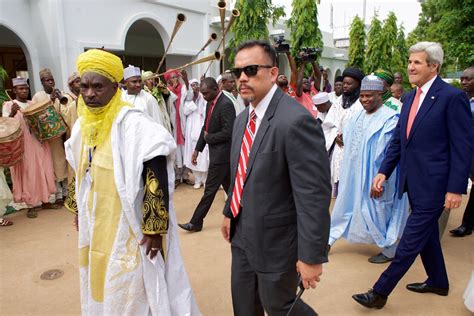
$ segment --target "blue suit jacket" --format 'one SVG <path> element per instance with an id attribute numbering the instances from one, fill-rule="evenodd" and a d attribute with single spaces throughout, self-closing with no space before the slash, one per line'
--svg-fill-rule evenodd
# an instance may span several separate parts
<path id="1" fill-rule="evenodd" d="M 427 207 L 436 207 L 444 202 L 446 192 L 465 194 L 471 164 L 474 138 L 473 121 L 469 101 L 464 92 L 453 87 L 437 77 L 426 95 L 416 116 L 408 140 L 406 132 L 408 118 L 410 110 L 416 92 L 416 88 L 408 94 L 401 111 L 400 118 L 388 149 L 387 154 L 380 168 L 379 172 L 389 177 L 399 162 L 400 164 L 399 198 L 407 190 L 411 200 L 415 200 Z"/>

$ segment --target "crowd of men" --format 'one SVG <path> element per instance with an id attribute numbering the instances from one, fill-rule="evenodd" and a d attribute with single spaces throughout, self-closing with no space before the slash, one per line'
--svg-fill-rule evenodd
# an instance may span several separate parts
<path id="1" fill-rule="evenodd" d="M 401 74 L 377 68 L 367 75 L 355 67 L 348 67 L 330 84 L 327 72 L 313 60 L 296 59 L 286 52 L 291 71 L 289 78 L 276 67 L 277 54 L 272 46 L 263 41 L 248 41 L 237 47 L 234 67 L 217 78 L 188 79 L 186 71 L 168 70 L 162 78 L 132 65 L 124 68 L 119 58 L 102 50 L 88 50 L 77 59 L 77 71 L 68 78 L 69 92 L 58 91 L 50 69 L 40 70 L 43 89 L 28 100 L 29 88 L 26 78 L 13 78 L 15 99 L 3 104 L 2 115 L 19 120 L 24 134 L 25 152 L 23 160 L 10 168 L 13 186 L 12 207 L 27 208 L 27 216 L 34 219 L 40 209 L 66 207 L 75 214 L 79 235 L 82 310 L 86 313 L 134 313 L 199 314 L 180 255 L 176 226 L 193 233 L 201 231 L 207 214 L 220 187 L 227 193 L 222 229 L 223 237 L 232 245 L 232 301 L 235 315 L 286 315 L 290 309 L 297 315 L 315 315 L 313 309 L 295 296 L 298 277 L 303 288 L 315 288 L 332 245 L 342 237 L 354 243 L 375 244 L 382 250 L 368 259 L 373 264 L 391 263 L 370 291 L 352 296 L 361 305 L 372 308 L 383 308 L 391 292 L 419 254 L 422 258 L 428 280 L 406 286 L 409 291 L 448 295 L 449 285 L 440 243 L 450 209 L 459 207 L 473 169 L 474 67 L 467 68 L 460 79 L 464 92 L 444 82 L 439 76 L 444 52 L 438 43 L 422 42 L 411 47 L 407 71 L 412 91 L 404 92 Z M 69 128 L 65 136 L 48 142 L 37 141 L 25 122 L 22 111 L 32 104 L 50 99 Z M 178 224 L 173 211 L 173 189 L 184 183 L 198 189 L 204 185 L 204 193 L 188 223 Z M 474 226 L 474 199 L 472 189 L 462 222 L 451 234 L 458 237 L 470 235 Z M 2 193 L 9 191 L 2 171 L 0 182 Z M 311 76 L 305 77 L 306 63 L 311 63 Z M 335 198 L 335 206 L 329 215 L 330 198 Z M 11 221 L 1 218 L 1 226 L 12 225 Z M 138 240 L 141 246 L 132 246 L 130 240 Z M 67 102 L 59 102 L 62 95 L 67 96 Z"/>

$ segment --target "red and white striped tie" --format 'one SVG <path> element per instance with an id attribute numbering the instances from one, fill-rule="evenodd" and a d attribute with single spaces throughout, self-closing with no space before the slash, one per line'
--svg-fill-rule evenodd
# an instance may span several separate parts
<path id="1" fill-rule="evenodd" d="M 253 109 L 250 114 L 250 118 L 245 131 L 242 142 L 238 167 L 233 190 L 232 199 L 230 207 L 234 218 L 237 217 L 240 210 L 240 205 L 242 196 L 243 188 L 246 176 L 247 166 L 250 152 L 253 142 L 255 136 L 256 124 L 256 115 Z"/>

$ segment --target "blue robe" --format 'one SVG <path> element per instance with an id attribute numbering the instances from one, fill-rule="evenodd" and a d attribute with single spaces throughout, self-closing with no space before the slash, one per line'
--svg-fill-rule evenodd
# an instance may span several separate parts
<path id="1" fill-rule="evenodd" d="M 392 109 L 382 106 L 375 113 L 368 115 L 364 109 L 353 115 L 343 132 L 345 146 L 338 195 L 331 217 L 330 244 L 342 237 L 353 243 L 373 243 L 382 248 L 394 245 L 402 234 L 408 215 L 409 208 L 407 194 L 403 195 L 402 200 L 397 197 L 398 170 L 385 182 L 383 195 L 376 199 L 370 198 L 370 189 L 373 181 L 385 156 L 387 147 L 392 136 L 398 120 L 399 114 Z"/>

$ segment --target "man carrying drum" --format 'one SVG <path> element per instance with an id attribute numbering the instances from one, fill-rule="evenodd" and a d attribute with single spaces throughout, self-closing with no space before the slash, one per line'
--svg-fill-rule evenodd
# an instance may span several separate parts
<path id="1" fill-rule="evenodd" d="M 67 195 L 67 164 L 65 154 L 63 138 L 59 137 L 48 141 L 50 146 L 54 170 L 56 185 L 56 203 L 59 207 L 63 202 Z M 33 96 L 32 101 L 35 103 L 42 102 L 46 100 L 51 99 L 57 112 L 62 113 L 61 108 L 67 107 L 68 97 L 63 97 L 64 93 L 55 88 L 55 81 L 50 69 L 44 69 L 39 72 L 42 85 L 43 85 L 44 91 L 39 91 Z M 62 105 L 60 102 L 60 98 L 63 103 Z"/>
<path id="2" fill-rule="evenodd" d="M 55 193 L 56 190 L 50 148 L 48 142 L 40 143 L 30 131 L 23 117 L 22 110 L 26 109 L 32 102 L 27 100 L 29 92 L 29 87 L 26 79 L 22 78 L 12 79 L 13 85 L 13 91 L 16 96 L 15 100 L 4 102 L 2 114 L 5 117 L 11 117 L 17 119 L 20 123 L 24 139 L 24 157 L 16 164 L 10 167 L 13 185 L 13 198 L 15 202 L 23 202 L 27 204 L 28 208 L 27 217 L 32 218 L 37 217 L 37 210 L 42 207 L 42 203 L 48 203 L 50 195 Z"/>

